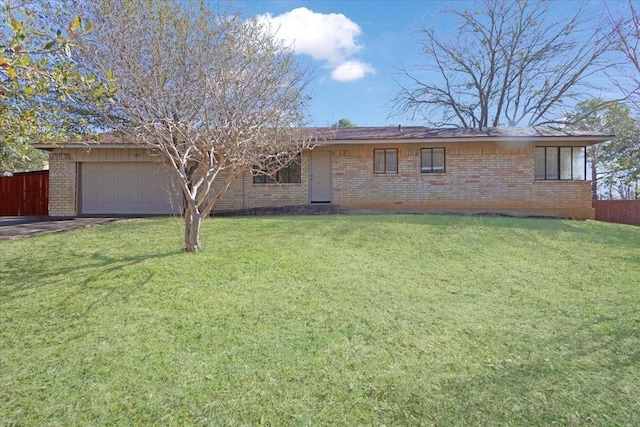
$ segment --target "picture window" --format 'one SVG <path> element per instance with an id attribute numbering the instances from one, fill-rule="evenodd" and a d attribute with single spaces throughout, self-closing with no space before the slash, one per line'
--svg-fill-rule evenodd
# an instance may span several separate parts
<path id="1" fill-rule="evenodd" d="M 586 147 L 535 147 L 534 160 L 534 171 L 536 180 L 586 180 Z"/>

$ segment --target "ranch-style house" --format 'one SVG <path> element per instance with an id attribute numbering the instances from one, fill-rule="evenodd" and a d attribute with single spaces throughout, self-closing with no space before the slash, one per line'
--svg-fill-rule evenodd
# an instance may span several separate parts
<path id="1" fill-rule="evenodd" d="M 591 200 L 591 183 L 588 179 L 586 151 L 588 146 L 609 140 L 612 136 L 588 132 L 559 130 L 547 127 L 468 129 L 436 129 L 398 126 L 397 127 L 310 128 L 318 137 L 318 147 L 302 153 L 299 159 L 272 179 L 246 173 L 236 180 L 216 208 L 216 212 L 265 207 L 331 203 L 349 211 L 490 213 L 523 216 L 551 216 L 589 219 L 594 217 Z M 74 142 L 45 148 L 49 150 L 50 183 L 49 215 L 57 216 L 181 214 L 182 199 L 169 171 L 143 148 L 110 136 L 95 142 Z"/>

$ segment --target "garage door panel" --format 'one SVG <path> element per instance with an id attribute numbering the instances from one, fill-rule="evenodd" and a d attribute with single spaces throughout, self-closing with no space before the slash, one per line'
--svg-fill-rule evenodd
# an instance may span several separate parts
<path id="1" fill-rule="evenodd" d="M 82 170 L 81 210 L 83 214 L 165 214 L 180 213 L 182 205 L 177 186 L 171 184 L 170 176 L 162 165 L 147 163 L 82 163 Z"/>

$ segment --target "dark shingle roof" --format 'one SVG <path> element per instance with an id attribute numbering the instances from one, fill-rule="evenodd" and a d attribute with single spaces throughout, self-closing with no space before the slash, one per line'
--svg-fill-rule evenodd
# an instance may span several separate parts
<path id="1" fill-rule="evenodd" d="M 517 139 L 566 138 L 586 138 L 604 141 L 613 137 L 603 133 L 583 131 L 572 131 L 547 127 L 500 127 L 479 129 L 475 128 L 445 128 L 439 129 L 413 126 L 409 127 L 353 127 L 331 128 L 309 128 L 319 139 L 325 139 L 329 141 L 396 140 L 468 140 L 479 139 L 483 140 L 494 139 Z"/>
<path id="2" fill-rule="evenodd" d="M 509 141 L 517 142 L 562 141 L 577 141 L 589 145 L 613 139 L 613 135 L 596 132 L 584 131 L 572 131 L 542 126 L 538 127 L 500 127 L 479 129 L 475 128 L 444 128 L 438 129 L 416 126 L 408 127 L 325 127 L 305 128 L 301 130 L 322 144 L 363 144 L 370 143 L 377 144 L 389 141 L 401 143 L 457 142 L 474 142 Z M 69 147 L 78 146 L 128 147 L 135 146 L 135 142 L 123 135 L 108 133 L 99 136 L 98 140 L 72 141 L 57 146 Z M 35 144 L 36 148 L 53 149 L 52 145 Z"/>

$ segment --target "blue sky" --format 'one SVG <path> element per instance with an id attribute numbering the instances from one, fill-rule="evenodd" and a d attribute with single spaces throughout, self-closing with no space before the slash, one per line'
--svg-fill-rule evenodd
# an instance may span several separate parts
<path id="1" fill-rule="evenodd" d="M 279 29 L 277 34 L 288 40 L 295 40 L 294 48 L 300 56 L 301 61 L 316 68 L 315 76 L 311 85 L 310 126 L 328 126 L 342 118 L 348 118 L 359 126 L 414 125 L 426 125 L 422 122 L 402 117 L 388 117 L 390 102 L 398 87 L 395 79 L 399 78 L 398 68 L 403 65 L 410 69 L 425 59 L 421 56 L 419 46 L 414 37 L 415 31 L 423 25 L 430 26 L 444 33 L 455 29 L 454 25 L 442 11 L 451 8 L 461 9 L 474 3 L 469 1 L 379 0 L 344 0 L 340 1 L 320 0 L 245 0 L 233 2 L 235 6 L 241 9 L 245 16 L 259 16 L 272 22 Z M 555 0 L 557 14 L 568 14 L 585 5 L 585 1 Z M 598 14 L 604 9 L 604 1 L 586 2 L 591 14 Z M 623 6 L 625 2 L 608 0 L 606 5 L 616 8 Z"/>

